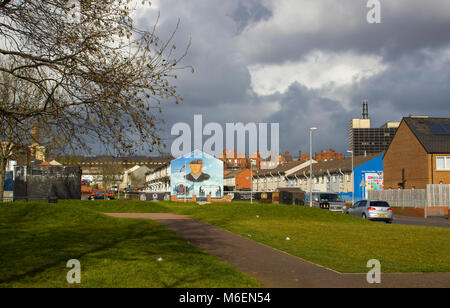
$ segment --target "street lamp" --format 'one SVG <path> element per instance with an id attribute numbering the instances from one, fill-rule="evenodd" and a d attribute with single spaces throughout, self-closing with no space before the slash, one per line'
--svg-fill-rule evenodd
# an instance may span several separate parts
<path id="1" fill-rule="evenodd" d="M 250 173 L 251 171 L 250 178 L 251 192 L 250 196 L 251 200 L 251 205 L 253 202 L 253 173 L 252 166 L 257 164 L 256 163 L 255 160 L 251 159 L 250 162 Z"/>
<path id="2" fill-rule="evenodd" d="M 312 127 L 308 130 L 310 130 L 310 193 L 309 197 L 310 201 L 310 207 L 312 207 L 312 132 L 318 129 L 316 127 Z"/>
<path id="3" fill-rule="evenodd" d="M 354 152 L 351 150 L 347 150 L 348 153 L 351 153 L 352 161 L 352 206 L 354 203 L 354 187 L 355 189 L 354 180 Z"/>

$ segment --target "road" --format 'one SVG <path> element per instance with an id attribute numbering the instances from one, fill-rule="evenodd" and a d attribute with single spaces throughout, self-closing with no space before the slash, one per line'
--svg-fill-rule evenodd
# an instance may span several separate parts
<path id="1" fill-rule="evenodd" d="M 425 219 L 425 218 L 414 217 L 401 215 L 395 215 L 394 213 L 394 217 L 393 224 L 412 225 L 420 226 L 441 227 L 449 228 L 450 226 L 450 220 L 446 217 L 430 217 Z"/>

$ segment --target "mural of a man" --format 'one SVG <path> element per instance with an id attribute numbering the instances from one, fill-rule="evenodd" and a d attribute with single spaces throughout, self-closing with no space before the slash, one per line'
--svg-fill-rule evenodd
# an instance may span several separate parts
<path id="1" fill-rule="evenodd" d="M 207 174 L 202 172 L 202 169 L 204 165 L 203 161 L 200 159 L 196 159 L 190 162 L 189 163 L 189 167 L 191 171 L 191 172 L 185 176 L 186 180 L 193 182 L 202 182 L 208 180 L 211 176 Z"/>

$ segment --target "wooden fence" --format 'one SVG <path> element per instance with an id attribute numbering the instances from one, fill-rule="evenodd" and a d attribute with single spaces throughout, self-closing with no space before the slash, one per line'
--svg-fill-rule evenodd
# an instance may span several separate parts
<path id="1" fill-rule="evenodd" d="M 385 200 L 393 207 L 417 207 L 421 208 L 432 207 L 450 207 L 450 184 L 428 184 L 426 189 L 389 190 L 375 191 L 368 191 L 368 199 L 374 199 Z"/>

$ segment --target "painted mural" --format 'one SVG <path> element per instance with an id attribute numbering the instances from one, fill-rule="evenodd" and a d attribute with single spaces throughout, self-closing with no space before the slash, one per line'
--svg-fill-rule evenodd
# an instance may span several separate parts
<path id="1" fill-rule="evenodd" d="M 176 159 L 171 162 L 171 195 L 175 195 L 180 199 L 185 198 L 192 198 L 195 194 L 198 199 L 206 198 L 209 194 L 213 198 L 223 198 L 223 162 L 208 154 L 197 150 Z"/>

